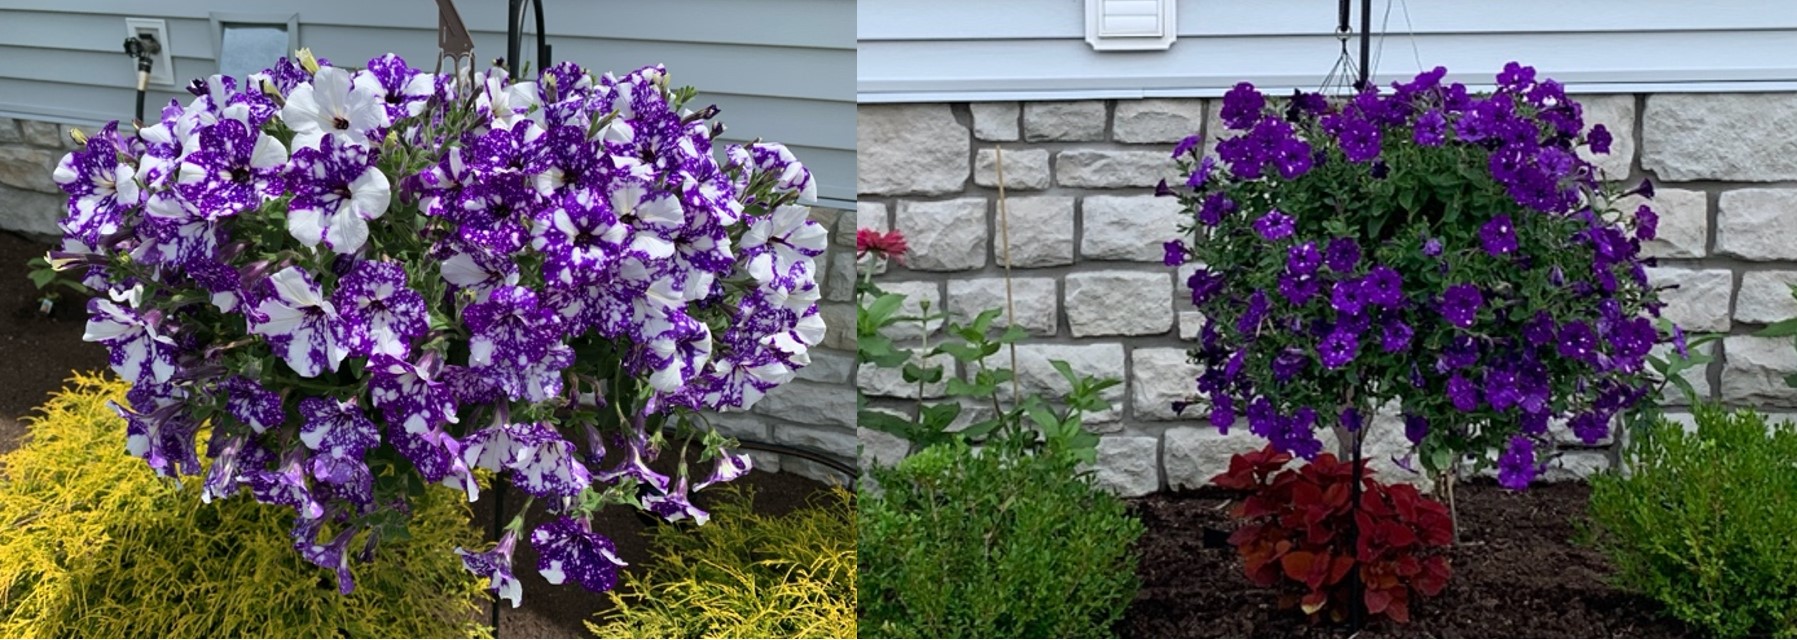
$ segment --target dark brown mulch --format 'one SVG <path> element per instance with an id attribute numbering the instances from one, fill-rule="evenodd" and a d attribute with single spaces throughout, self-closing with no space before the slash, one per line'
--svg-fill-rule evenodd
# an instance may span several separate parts
<path id="1" fill-rule="evenodd" d="M 85 297 L 65 290 L 48 317 L 39 313 L 39 300 L 44 296 L 27 277 L 27 262 L 52 248 L 49 243 L 30 239 L 8 232 L 0 232 L 0 363 L 0 447 L 0 452 L 9 451 L 19 443 L 25 431 L 19 417 L 27 415 L 53 391 L 60 389 L 72 370 L 88 371 L 104 369 L 108 364 L 104 347 L 80 341 L 86 324 Z"/>
<path id="2" fill-rule="evenodd" d="M 1506 492 L 1488 482 L 1459 488 L 1461 543 L 1449 552 L 1453 575 L 1442 595 L 1412 605 L 1412 623 L 1374 625 L 1356 634 L 1344 626 L 1311 626 L 1297 610 L 1276 610 L 1277 592 L 1255 586 L 1245 579 L 1233 548 L 1211 536 L 1214 546 L 1206 546 L 1205 530 L 1230 531 L 1225 505 L 1234 495 L 1219 491 L 1156 494 L 1134 501 L 1133 507 L 1148 529 L 1137 548 L 1143 587 L 1115 629 L 1121 637 L 1280 637 L 1308 638 L 1353 637 L 1570 637 L 1607 638 L 1696 637 L 1681 623 L 1664 618 L 1655 601 L 1611 587 L 1606 581 L 1610 569 L 1601 554 L 1573 543 L 1588 503 L 1589 487 L 1570 483 L 1534 487 L 1523 493 Z"/>
<path id="3" fill-rule="evenodd" d="M 71 371 L 95 371 L 107 368 L 106 348 L 81 341 L 86 321 L 84 297 L 65 291 L 48 317 L 37 312 L 43 294 L 27 278 L 27 262 L 53 248 L 50 243 L 0 231 L 0 357 L 0 454 L 21 444 L 26 430 L 19 418 L 29 414 L 67 379 Z M 522 608 L 501 610 L 499 638 L 590 637 L 582 622 L 610 609 L 609 598 L 588 592 L 576 585 L 548 585 L 535 570 L 536 556 L 527 543 L 518 545 L 513 569 L 525 586 Z M 735 482 L 753 487 L 757 511 L 780 516 L 802 506 L 825 485 L 793 474 L 756 471 Z M 613 506 L 593 521 L 594 529 L 610 537 L 618 547 L 618 554 L 637 572 L 650 566 L 646 533 L 651 525 L 631 509 Z M 477 525 L 490 532 L 493 518 L 491 491 L 473 506 Z M 526 500 L 515 488 L 507 495 L 507 521 Z M 531 528 L 545 519 L 544 508 L 539 503 L 526 522 Z M 693 497 L 702 509 L 716 499 L 716 492 L 704 492 Z M 665 474 L 673 470 L 671 454 L 654 465 Z M 710 463 L 694 466 L 696 475 L 708 472 Z"/>

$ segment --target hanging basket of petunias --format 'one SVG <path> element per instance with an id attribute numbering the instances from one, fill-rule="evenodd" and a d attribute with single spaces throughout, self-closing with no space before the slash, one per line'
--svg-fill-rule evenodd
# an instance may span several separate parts
<path id="1" fill-rule="evenodd" d="M 85 269 L 85 284 L 107 294 L 92 301 L 86 338 L 110 349 L 112 369 L 131 383 L 125 446 L 163 476 L 204 475 L 204 499 L 239 495 L 295 509 L 294 546 L 307 560 L 335 571 L 340 590 L 352 590 L 351 556 L 366 560 L 381 539 L 403 535 L 409 500 L 430 482 L 478 494 L 475 469 L 490 469 L 507 477 L 554 516 L 527 534 L 551 583 L 573 581 L 598 592 L 614 586 L 621 565 L 604 533 L 591 527 L 591 514 L 610 504 L 631 504 L 673 521 L 708 517 L 687 500 L 690 492 L 744 475 L 749 460 L 704 425 L 700 411 L 744 410 L 808 363 L 807 350 L 823 337 L 814 259 L 824 251 L 826 233 L 799 203 L 815 198 L 811 176 L 782 145 L 759 143 L 714 152 L 716 109 L 687 110 L 691 89 L 671 89 L 662 67 L 594 76 L 570 62 L 549 68 L 534 82 L 514 81 L 500 68 L 456 77 L 415 71 L 393 54 L 371 60 L 363 71 L 331 66 L 306 54 L 241 80 L 217 76 L 191 85 L 192 102 L 170 102 L 158 119 L 130 136 L 114 123 L 63 159 L 54 176 L 70 195 L 65 244 L 51 259 L 61 269 Z M 516 540 L 523 535 L 522 508 L 493 550 L 463 553 L 466 565 L 516 606 L 522 596 L 510 565 Z M 670 433 L 701 446 L 683 446 L 675 478 L 649 468 Z M 688 479 L 686 453 L 711 464 L 708 476 Z"/>
<path id="2" fill-rule="evenodd" d="M 1647 395 L 1652 381 L 1646 367 L 1650 349 L 1663 338 L 1653 319 L 1661 306 L 1639 259 L 1640 242 L 1654 238 L 1656 217 L 1649 207 L 1619 211 L 1621 195 L 1651 195 L 1651 185 L 1620 195 L 1578 152 L 1609 153 L 1610 135 L 1600 124 L 1587 130 L 1580 107 L 1554 80 L 1536 80 L 1534 69 L 1510 63 L 1490 95 L 1473 95 L 1461 84 L 1443 84 L 1441 67 L 1381 92 L 1376 87 L 1339 100 L 1301 92 L 1288 101 L 1268 99 L 1247 84 L 1237 85 L 1222 101 L 1221 120 L 1228 129 L 1213 155 L 1201 157 L 1197 138 L 1186 139 L 1174 152 L 1188 180 L 1176 193 L 1192 216 L 1184 239 L 1167 243 L 1167 263 L 1201 262 L 1189 279 L 1193 302 L 1206 318 L 1193 359 L 1205 367 L 1196 387 L 1218 429 L 1244 426 L 1285 452 L 1312 458 L 1324 447 L 1317 429 L 1339 425 L 1352 441 L 1377 412 L 1396 409 L 1426 468 L 1439 473 L 1464 453 L 1504 452 L 1497 464 L 1504 486 L 1525 487 L 1541 467 L 1533 445 L 1548 442 L 1549 423 L 1562 419 L 1589 444 L 1605 438 L 1616 418 Z"/>

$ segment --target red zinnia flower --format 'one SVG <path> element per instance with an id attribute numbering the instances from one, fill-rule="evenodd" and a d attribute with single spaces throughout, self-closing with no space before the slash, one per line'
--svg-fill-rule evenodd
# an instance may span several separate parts
<path id="1" fill-rule="evenodd" d="M 871 252 L 879 257 L 897 260 L 900 264 L 904 264 L 904 256 L 908 249 L 906 240 L 900 231 L 894 230 L 884 233 L 868 229 L 858 229 L 856 240 L 857 256 L 862 257 Z"/>

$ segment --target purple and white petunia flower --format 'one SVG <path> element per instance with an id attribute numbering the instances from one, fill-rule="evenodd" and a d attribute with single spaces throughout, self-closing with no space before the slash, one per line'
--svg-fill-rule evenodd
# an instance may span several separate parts
<path id="1" fill-rule="evenodd" d="M 183 158 L 178 169 L 174 190 L 186 207 L 199 217 L 211 221 L 233 216 L 259 207 L 266 202 L 284 194 L 283 176 L 289 156 L 281 142 L 242 119 L 227 117 L 201 129 L 199 133 L 199 148 Z"/>
<path id="2" fill-rule="evenodd" d="M 579 459 L 577 447 L 560 435 L 552 426 L 542 422 L 520 423 L 506 421 L 498 423 L 468 436 L 464 441 L 463 460 L 468 466 L 511 471 L 514 482 L 526 492 L 539 497 L 571 497 L 577 495 L 591 483 L 591 474 Z"/>
<path id="3" fill-rule="evenodd" d="M 368 240 L 368 221 L 379 218 L 386 212 L 391 200 L 390 184 L 385 174 L 375 165 L 374 154 L 366 147 L 333 136 L 325 139 L 318 148 L 303 148 L 294 153 L 288 178 L 294 197 L 290 204 L 287 220 L 289 232 L 306 247 L 316 247 L 322 242 L 336 253 L 356 253 Z"/>
<path id="4" fill-rule="evenodd" d="M 268 429 L 285 423 L 285 417 L 280 394 L 268 390 L 253 380 L 239 376 L 224 379 L 219 385 L 218 390 L 226 395 L 226 410 L 237 420 L 259 434 L 263 433 Z"/>
<path id="5" fill-rule="evenodd" d="M 424 335 L 429 327 L 428 308 L 422 296 L 408 286 L 405 268 L 398 263 L 377 261 L 361 261 L 340 280 L 330 299 L 342 319 L 335 325 L 337 341 L 350 353 L 364 356 L 385 355 L 403 359 L 409 354 L 412 341 Z"/>
<path id="6" fill-rule="evenodd" d="M 111 123 L 89 138 L 84 148 L 65 155 L 52 174 L 52 179 L 69 195 L 68 216 L 60 223 L 64 232 L 92 244 L 118 231 L 126 213 L 142 204 L 144 197 L 137 179 L 137 166 L 120 158 L 125 143 L 117 137 L 117 123 Z"/>
<path id="7" fill-rule="evenodd" d="M 409 433 L 422 434 L 445 425 L 458 422 L 455 398 L 448 386 L 434 378 L 429 366 L 417 366 L 387 354 L 377 354 L 368 361 L 368 369 L 371 374 L 369 389 L 374 406 L 382 410 L 385 422 L 399 426 Z"/>
<path id="8" fill-rule="evenodd" d="M 493 550 L 482 552 L 471 552 L 458 546 L 455 551 L 462 559 L 464 567 L 474 575 L 489 578 L 489 589 L 493 591 L 498 599 L 510 600 L 515 609 L 521 604 L 522 586 L 512 571 L 513 553 L 517 538 L 517 531 L 508 529 Z"/>
<path id="9" fill-rule="evenodd" d="M 696 524 L 703 526 L 709 521 L 709 513 L 693 505 L 688 496 L 688 480 L 684 476 L 675 482 L 673 490 L 665 494 L 648 496 L 642 501 L 645 508 L 669 522 L 676 522 L 690 517 Z"/>
<path id="10" fill-rule="evenodd" d="M 348 352 L 337 340 L 332 326 L 339 318 L 336 308 L 323 295 L 319 287 L 305 271 L 295 266 L 283 269 L 269 278 L 276 295 L 260 302 L 256 310 L 267 319 L 259 322 L 252 319 L 249 325 L 250 332 L 267 338 L 270 345 L 296 373 L 303 377 L 316 377 L 326 370 L 335 372 Z"/>
<path id="11" fill-rule="evenodd" d="M 607 538 L 593 531 L 588 520 L 561 516 L 536 528 L 531 534 L 531 543 L 539 555 L 538 570 L 549 584 L 565 584 L 569 578 L 591 591 L 600 592 L 608 591 L 616 585 L 619 568 L 628 565 L 616 555 L 614 544 Z"/>
<path id="12" fill-rule="evenodd" d="M 654 459 L 658 453 L 652 446 L 644 432 L 640 417 L 635 427 L 615 437 L 624 448 L 625 456 L 616 467 L 595 475 L 595 478 L 603 482 L 613 483 L 622 478 L 630 477 L 654 489 L 656 493 L 666 493 L 670 486 L 670 479 L 665 475 L 653 470 L 648 463 Z"/>
<path id="13" fill-rule="evenodd" d="M 115 413 L 127 421 L 126 449 L 131 455 L 144 459 L 159 476 L 176 477 L 199 474 L 201 467 L 197 454 L 195 439 L 200 426 L 183 409 L 187 400 L 174 387 L 146 384 L 137 388 L 154 392 L 132 398 L 130 408 L 114 402 L 108 403 Z"/>
<path id="14" fill-rule="evenodd" d="M 259 502 L 293 507 L 301 520 L 322 518 L 324 510 L 309 488 L 302 449 L 292 449 L 287 452 L 276 469 L 260 471 L 247 474 L 252 493 Z"/>
<path id="15" fill-rule="evenodd" d="M 381 88 L 381 97 L 389 121 L 394 122 L 421 114 L 435 91 L 435 76 L 412 68 L 399 55 L 389 53 L 369 60 L 366 73 L 371 76 Z"/>
<path id="16" fill-rule="evenodd" d="M 161 331 L 161 314 L 158 310 L 141 313 L 110 300 L 96 298 L 88 300 L 89 317 L 83 341 L 101 343 L 110 349 L 109 361 L 112 369 L 125 380 L 134 384 L 167 382 L 176 370 L 174 356 L 179 347 L 174 339 Z"/>
<path id="17" fill-rule="evenodd" d="M 388 127 L 390 121 L 385 105 L 385 91 L 377 77 L 367 72 L 356 73 L 335 67 L 320 67 L 309 82 L 301 83 L 288 93 L 280 115 L 282 120 L 294 133 L 293 146 L 295 150 L 321 148 L 326 138 L 337 138 L 341 147 L 345 143 L 357 145 L 378 144 L 379 140 L 371 140 L 370 133 Z"/>
<path id="18" fill-rule="evenodd" d="M 314 478 L 326 484 L 335 485 L 349 496 L 365 498 L 364 504 L 372 500 L 372 475 L 362 456 L 380 443 L 379 429 L 362 412 L 354 401 L 340 401 L 321 398 L 308 398 L 300 402 L 299 409 L 305 420 L 299 435 L 301 442 L 317 454 L 312 458 L 310 470 Z"/>
<path id="19" fill-rule="evenodd" d="M 788 290 L 796 289 L 802 282 L 812 281 L 815 270 L 814 258 L 823 254 L 827 240 L 827 230 L 808 218 L 808 207 L 786 206 L 775 210 L 771 214 L 754 218 L 739 244 L 741 253 L 747 258 L 747 271 L 757 282 Z"/>
<path id="20" fill-rule="evenodd" d="M 710 486 L 730 482 L 742 477 L 753 469 L 753 460 L 745 454 L 734 454 L 720 449 L 715 464 L 712 474 L 705 480 L 693 486 L 694 491 L 702 490 Z"/>

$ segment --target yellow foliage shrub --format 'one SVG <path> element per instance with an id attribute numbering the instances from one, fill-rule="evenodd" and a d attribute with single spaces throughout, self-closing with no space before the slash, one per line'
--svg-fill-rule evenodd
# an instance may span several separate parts
<path id="1" fill-rule="evenodd" d="M 305 562 L 290 544 L 291 509 L 260 504 L 243 495 L 202 505 L 198 477 L 180 483 L 157 478 L 143 461 L 124 451 L 125 424 L 105 405 L 109 399 L 123 403 L 127 385 L 98 376 L 77 374 L 66 389 L 52 397 L 30 421 L 30 435 L 22 447 L 0 458 L 0 637 L 490 637 L 490 630 L 478 623 L 483 582 L 464 571 L 452 548 L 477 545 L 479 534 L 470 524 L 468 505 L 456 492 L 438 486 L 414 504 L 409 541 L 382 540 L 371 563 L 358 565 L 354 594 L 338 595 L 333 573 Z"/>
<path id="2" fill-rule="evenodd" d="M 610 595 L 615 608 L 601 624 L 587 623 L 588 629 L 600 637 L 621 638 L 689 637 L 694 638 L 848 638 L 856 636 L 856 537 L 851 494 L 840 489 L 802 509 L 777 518 L 754 513 L 751 492 L 733 486 L 713 510 L 711 523 L 695 528 L 664 524 L 657 528 L 650 542 L 655 561 L 644 573 L 632 571 Z"/>

